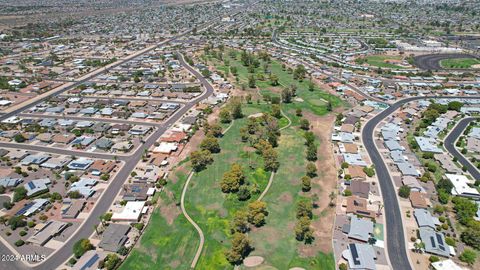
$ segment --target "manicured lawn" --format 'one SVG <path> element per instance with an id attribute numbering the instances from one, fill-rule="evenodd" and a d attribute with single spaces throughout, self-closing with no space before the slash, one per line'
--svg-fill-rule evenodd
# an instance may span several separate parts
<path id="1" fill-rule="evenodd" d="M 150 222 L 147 228 L 141 238 L 140 243 L 130 254 L 120 268 L 123 270 L 135 270 L 150 269 L 154 266 L 162 266 L 161 269 L 189 269 L 191 261 L 194 255 L 199 242 L 197 233 L 184 216 L 179 213 L 170 225 L 167 220 L 161 213 L 158 206 L 154 211 Z M 160 197 L 160 205 L 168 205 L 176 203 L 162 193 Z M 185 181 L 179 181 L 179 185 Z"/>
<path id="2" fill-rule="evenodd" d="M 265 80 L 256 80 L 256 86 L 258 87 L 260 94 L 264 95 L 267 94 L 271 96 L 280 96 L 281 90 L 292 85 L 297 85 L 296 97 L 304 101 L 285 104 L 288 108 L 308 110 L 318 115 L 324 115 L 328 113 L 326 104 L 330 102 L 334 108 L 343 105 L 344 105 L 343 101 L 338 97 L 325 92 L 320 89 L 316 85 L 314 91 L 309 91 L 310 80 L 306 79 L 302 81 L 294 80 L 292 74 L 282 68 L 282 64 L 278 61 L 272 59 L 269 65 L 269 70 L 272 74 L 276 74 L 279 80 L 279 86 L 273 87 L 269 79 L 269 75 L 265 74 L 263 69 L 264 61 L 260 60 L 260 67 L 255 69 L 255 77 L 263 76 Z M 244 87 L 251 92 L 248 88 L 248 79 L 252 74 L 248 72 L 248 68 L 242 65 L 240 58 L 240 52 L 236 51 L 237 57 L 232 59 L 228 50 L 226 50 L 222 57 L 229 62 L 229 66 L 225 66 L 224 62 L 212 57 L 208 56 L 209 62 L 213 64 L 219 70 L 225 73 L 233 66 L 237 68 L 238 72 L 238 82 L 236 82 L 237 87 Z"/>
<path id="3" fill-rule="evenodd" d="M 378 55 L 376 55 L 366 56 L 366 60 L 369 65 L 372 66 L 383 68 L 403 69 L 404 67 L 389 63 L 386 62 L 386 60 L 400 60 L 403 58 L 399 56 Z"/>
<path id="4" fill-rule="evenodd" d="M 248 144 L 240 142 L 240 129 L 246 122 L 246 118 L 236 120 L 231 129 L 220 139 L 221 153 L 215 155 L 215 160 L 213 164 L 207 167 L 207 169 L 196 174 L 192 180 L 185 201 L 186 210 L 202 229 L 205 235 L 205 243 L 203 252 L 196 269 L 226 269 L 233 268 L 225 259 L 224 252 L 228 247 L 229 243 L 230 231 L 229 223 L 232 219 L 234 213 L 238 210 L 246 206 L 249 202 L 242 202 L 238 200 L 236 195 L 222 193 L 220 186 L 220 181 L 224 173 L 230 169 L 232 163 L 237 163 L 241 164 L 246 175 L 247 181 L 251 184 L 257 184 L 260 191 L 265 189 L 270 173 L 263 170 L 263 159 L 252 151 L 247 151 Z M 252 105 L 244 109 L 244 114 L 259 113 L 266 105 Z M 249 201 L 255 200 L 259 195 L 255 193 Z"/>
<path id="5" fill-rule="evenodd" d="M 445 59 L 440 61 L 440 65 L 444 68 L 464 69 L 471 68 L 475 65 L 479 65 L 480 64 L 480 60 L 473 58 L 459 58 L 455 59 Z"/>
<path id="6" fill-rule="evenodd" d="M 257 80 L 258 91 L 263 94 L 279 95 L 282 88 L 297 84 L 297 97 L 303 100 L 281 105 L 284 112 L 291 118 L 293 126 L 282 131 L 277 150 L 279 155 L 280 168 L 269 191 L 264 198 L 269 214 L 266 219 L 266 225 L 260 228 L 254 228 L 248 234 L 255 249 L 251 254 L 264 257 L 265 261 L 262 267 L 272 266 L 282 270 L 291 267 L 302 267 L 306 269 L 335 269 L 333 255 L 316 252 L 316 256 L 305 257 L 299 253 L 299 247 L 304 244 L 296 240 L 293 230 L 296 220 L 296 204 L 305 194 L 301 193 L 300 179 L 305 173 L 305 150 L 303 132 L 298 129 L 299 119 L 294 113 L 297 108 L 320 115 L 328 113 L 326 104 L 330 102 L 334 108 L 343 104 L 340 98 L 324 92 L 316 87 L 314 91 L 308 91 L 308 79 L 301 82 L 293 80 L 292 74 L 282 69 L 281 63 L 272 60 L 268 69 L 279 77 L 280 86 L 272 87 L 268 80 L 263 81 Z M 241 164 L 248 182 L 257 185 L 260 191 L 264 190 L 270 176 L 263 168 L 263 159 L 255 153 L 249 145 L 240 141 L 240 130 L 246 123 L 247 117 L 235 121 L 231 128 L 219 141 L 222 151 L 214 156 L 214 163 L 193 176 L 185 198 L 185 207 L 188 213 L 202 229 L 205 235 L 205 245 L 196 269 L 234 269 L 224 257 L 224 251 L 229 248 L 231 235 L 229 223 L 236 211 L 245 207 L 249 202 L 257 199 L 260 194 L 253 194 L 248 202 L 240 202 L 235 194 L 223 194 L 219 184 L 223 175 L 235 162 Z M 122 269 L 145 269 L 154 265 L 166 269 L 188 269 L 198 246 L 198 234 L 180 212 L 169 224 L 164 208 L 157 208 L 148 227 L 141 240 L 139 247 L 135 248 L 122 266 Z M 177 166 L 183 168 L 175 173 L 177 179 L 175 183 L 169 182 L 166 188 L 173 196 L 162 194 L 160 204 L 173 206 L 179 212 L 179 201 L 183 185 L 186 179 L 186 172 L 190 171 L 189 162 L 183 162 Z M 231 59 L 228 53 L 224 53 L 224 58 L 228 59 L 230 63 L 238 68 L 238 85 L 247 84 L 249 74 L 247 68 L 240 63 L 240 55 L 235 59 Z M 244 104 L 243 111 L 246 116 L 259 112 L 270 113 L 272 105 L 254 101 L 252 104 Z M 230 69 L 223 62 L 213 59 L 218 69 L 224 72 Z M 287 126 L 288 120 L 282 117 L 279 121 L 279 127 Z M 255 74 L 263 74 L 263 61 L 261 66 L 255 69 Z M 314 220 L 322 219 L 322 216 L 315 216 Z M 222 125 L 223 129 L 229 125 Z"/>
<path id="7" fill-rule="evenodd" d="M 301 191 L 301 187 L 300 178 L 305 175 L 305 168 L 306 164 L 305 155 L 305 147 L 303 143 L 303 132 L 293 128 L 288 128 L 283 131 L 277 150 L 279 154 L 280 168 L 275 176 L 273 184 L 264 199 L 268 206 L 269 213 L 266 224 L 257 231 L 249 234 L 255 248 L 251 255 L 257 255 L 265 258 L 265 264 L 273 266 L 279 269 L 284 269 L 292 267 L 303 267 L 307 269 L 334 269 L 334 262 L 332 254 L 324 254 L 320 252 L 315 256 L 303 258 L 298 252 L 298 247 L 305 244 L 296 240 L 293 230 L 296 220 L 296 203 L 304 197 Z"/>

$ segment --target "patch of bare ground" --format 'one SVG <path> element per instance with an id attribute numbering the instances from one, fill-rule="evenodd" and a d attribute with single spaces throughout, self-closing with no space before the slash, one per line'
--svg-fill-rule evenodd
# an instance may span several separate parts
<path id="1" fill-rule="evenodd" d="M 335 212 L 333 208 L 329 206 L 330 201 L 329 196 L 330 192 L 335 192 L 337 183 L 337 173 L 332 149 L 332 145 L 330 141 L 331 133 L 336 115 L 332 114 L 320 117 L 306 111 L 303 116 L 310 121 L 312 127 L 311 131 L 317 136 L 320 142 L 318 152 L 318 161 L 315 163 L 318 169 L 319 175 L 312 180 L 313 186 L 311 194 L 315 194 L 318 198 L 316 201 L 317 206 L 314 210 L 314 214 L 320 217 L 311 224 L 314 230 L 315 241 L 310 245 L 301 245 L 298 252 L 303 256 L 314 256 L 320 251 L 327 253 L 332 251 L 332 245 L 331 238 Z"/>
<path id="2" fill-rule="evenodd" d="M 291 203 L 293 200 L 293 198 L 291 194 L 287 192 L 282 193 L 279 197 L 279 199 L 282 203 L 283 202 Z"/>
<path id="3" fill-rule="evenodd" d="M 166 204 L 163 200 L 159 200 L 160 202 L 159 204 L 161 205 L 159 209 L 161 214 L 166 220 L 169 225 L 172 225 L 174 221 L 181 213 L 179 209 L 175 204 L 175 203 Z"/>
<path id="4" fill-rule="evenodd" d="M 258 227 L 252 226 L 251 231 L 253 233 L 257 233 L 257 232 L 263 236 L 262 239 L 266 239 L 263 241 L 265 241 L 269 244 L 273 245 L 277 243 L 280 236 L 280 231 L 276 228 L 269 226 Z M 253 243 L 253 246 L 255 246 L 255 243 Z"/>
<path id="5" fill-rule="evenodd" d="M 181 262 L 180 260 L 176 260 L 172 261 L 169 265 L 172 269 L 174 269 L 178 268 Z"/>

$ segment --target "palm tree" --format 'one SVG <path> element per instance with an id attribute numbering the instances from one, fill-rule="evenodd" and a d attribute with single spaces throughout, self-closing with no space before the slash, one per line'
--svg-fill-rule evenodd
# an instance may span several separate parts
<path id="1" fill-rule="evenodd" d="M 97 236 L 99 235 L 98 228 L 98 224 L 94 224 L 96 225 L 93 225 L 93 227 L 95 231 Z"/>

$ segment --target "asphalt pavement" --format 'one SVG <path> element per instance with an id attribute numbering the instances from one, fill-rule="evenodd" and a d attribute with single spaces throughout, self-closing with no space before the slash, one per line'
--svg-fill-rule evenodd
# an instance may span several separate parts
<path id="1" fill-rule="evenodd" d="M 108 211 L 117 194 L 130 174 L 134 169 L 144 153 L 144 149 L 150 148 L 164 132 L 199 102 L 207 98 L 212 94 L 214 90 L 211 84 L 197 71 L 188 65 L 180 55 L 179 60 L 181 64 L 198 78 L 206 90 L 201 96 L 187 103 L 182 107 L 160 127 L 146 140 L 142 147 L 139 147 L 128 159 L 125 164 L 115 176 L 106 190 L 104 190 L 102 195 L 89 215 L 72 237 L 65 242 L 60 249 L 56 250 L 53 254 L 40 264 L 32 267 L 28 267 L 20 261 L 16 261 L 10 262 L 0 261 L 0 269 L 4 270 L 17 269 L 48 270 L 54 269 L 62 265 L 72 254 L 73 247 L 74 243 L 83 238 L 87 238 L 92 234 L 94 225 L 98 224 L 100 215 Z M 0 254 L 11 254 L 11 251 L 0 241 Z"/>
<path id="2" fill-rule="evenodd" d="M 461 120 L 458 123 L 445 138 L 444 142 L 444 146 L 449 153 L 453 156 L 457 158 L 459 163 L 467 168 L 467 170 L 476 180 L 480 180 L 480 173 L 478 169 L 471 163 L 466 159 L 464 155 L 459 152 L 455 146 L 455 144 L 458 139 L 462 135 L 464 131 L 471 122 L 479 119 L 480 118 L 469 117 Z"/>
<path id="3" fill-rule="evenodd" d="M 386 165 L 383 160 L 381 155 L 377 149 L 375 143 L 374 131 L 377 125 L 383 120 L 405 104 L 409 102 L 417 100 L 444 99 L 480 99 L 480 97 L 463 97 L 441 96 L 425 96 L 421 97 L 411 97 L 398 101 L 369 120 L 364 127 L 362 131 L 362 141 L 375 167 L 377 176 L 379 180 L 384 203 L 386 226 L 386 232 L 387 236 L 386 244 L 387 250 L 392 268 L 396 270 L 407 270 L 412 269 L 408 257 L 406 250 L 406 246 L 401 213 L 396 194 L 396 190 Z"/>

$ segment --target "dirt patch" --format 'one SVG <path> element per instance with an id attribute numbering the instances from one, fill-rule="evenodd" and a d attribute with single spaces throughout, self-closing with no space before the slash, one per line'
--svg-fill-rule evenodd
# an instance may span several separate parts
<path id="1" fill-rule="evenodd" d="M 263 227 L 256 228 L 258 227 L 252 227 L 251 230 L 252 233 L 257 233 L 262 235 L 263 236 L 262 238 L 269 244 L 273 245 L 277 243 L 280 236 L 281 235 L 279 231 L 275 228 L 268 226 L 263 226 Z M 252 245 L 255 246 L 255 243 Z"/>
<path id="2" fill-rule="evenodd" d="M 318 138 L 320 142 L 318 152 L 318 160 L 316 164 L 319 174 L 319 176 L 312 179 L 313 186 L 311 194 L 315 194 L 318 199 L 316 203 L 318 207 L 313 211 L 320 218 L 312 223 L 314 230 L 315 241 L 312 245 L 300 246 L 299 251 L 302 256 L 314 256 L 320 251 L 327 253 L 332 251 L 332 244 L 331 239 L 335 213 L 333 208 L 329 206 L 330 201 L 329 196 L 330 192 L 335 192 L 337 183 L 337 171 L 335 167 L 335 162 L 332 150 L 332 144 L 330 141 L 331 133 L 336 115 L 331 114 L 323 117 L 319 117 L 309 112 L 305 112 L 304 117 L 310 121 L 312 127 L 312 131 Z"/>
<path id="3" fill-rule="evenodd" d="M 293 198 L 291 194 L 287 192 L 282 193 L 279 197 L 279 198 L 281 202 L 285 202 L 289 203 L 293 201 Z"/>
<path id="4" fill-rule="evenodd" d="M 169 264 L 171 268 L 172 267 L 174 269 L 176 269 L 180 264 L 181 263 L 180 260 L 175 260 L 173 261 Z"/>
<path id="5" fill-rule="evenodd" d="M 245 152 L 250 153 L 254 152 L 257 150 L 253 147 L 249 146 L 244 146 L 242 150 Z"/>
<path id="6" fill-rule="evenodd" d="M 174 221 L 181 213 L 177 206 L 173 203 L 169 204 L 164 204 L 163 201 L 160 204 L 160 212 L 161 214 L 166 220 L 169 225 L 172 225 Z"/>

